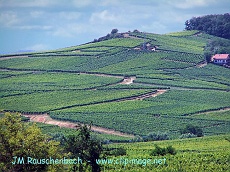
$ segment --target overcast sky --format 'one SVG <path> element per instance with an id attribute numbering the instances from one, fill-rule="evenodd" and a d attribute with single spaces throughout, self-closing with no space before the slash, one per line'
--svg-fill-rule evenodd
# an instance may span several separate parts
<path id="1" fill-rule="evenodd" d="M 185 21 L 193 17 L 211 14 L 222 14 L 230 12 L 230 0 L 0 0 L 0 53 L 6 53 L 15 52 L 23 50 L 45 50 L 61 48 L 85 43 L 110 33 L 113 28 L 117 28 L 120 32 L 133 31 L 135 28 L 141 31 L 161 34 L 183 30 Z"/>

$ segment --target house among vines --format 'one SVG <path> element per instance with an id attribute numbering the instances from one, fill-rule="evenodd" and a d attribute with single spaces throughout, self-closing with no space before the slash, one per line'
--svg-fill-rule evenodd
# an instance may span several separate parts
<path id="1" fill-rule="evenodd" d="M 214 64 L 223 65 L 224 65 L 230 62 L 230 55 L 228 54 L 214 54 L 216 55 L 212 56 L 211 60 Z"/>

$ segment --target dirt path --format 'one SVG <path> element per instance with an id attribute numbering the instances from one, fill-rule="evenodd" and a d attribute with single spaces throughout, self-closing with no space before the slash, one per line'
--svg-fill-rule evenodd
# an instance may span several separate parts
<path id="1" fill-rule="evenodd" d="M 168 90 L 157 90 L 157 92 L 156 93 L 151 96 L 154 97 L 155 97 L 162 94 L 166 92 Z"/>
<path id="2" fill-rule="evenodd" d="M 38 115 L 22 114 L 24 116 L 30 118 L 30 121 L 34 122 L 38 122 L 47 124 L 56 125 L 60 127 L 76 129 L 77 128 L 81 125 L 82 125 L 81 123 L 77 123 L 65 121 L 61 121 L 53 119 L 47 114 Z M 115 135 L 125 137 L 134 138 L 134 135 L 129 135 L 131 134 L 124 133 L 110 129 L 95 126 L 91 126 L 91 129 L 92 131 L 106 134 Z"/>
<path id="3" fill-rule="evenodd" d="M 203 114 L 207 114 L 211 113 L 220 112 L 230 111 L 230 109 L 228 106 L 227 108 L 223 108 L 218 110 L 209 110 L 204 112 L 200 112 L 192 114 L 188 115 L 190 116 L 193 116 Z"/>
<path id="4" fill-rule="evenodd" d="M 1 57 L 0 60 L 4 60 L 16 58 L 28 58 L 28 56 L 24 55 L 20 55 L 22 56 L 13 56 Z"/>
<path id="5" fill-rule="evenodd" d="M 142 100 L 148 98 L 155 97 L 162 94 L 166 92 L 168 90 L 157 90 L 156 92 L 152 92 L 142 95 L 134 97 L 133 101 L 134 100 Z"/>
<path id="6" fill-rule="evenodd" d="M 25 114 L 21 114 L 24 116 L 30 118 L 30 121 L 34 122 L 38 122 L 47 124 L 56 125 L 60 127 L 69 128 L 73 128 L 73 129 L 78 127 L 83 124 L 76 122 L 72 122 L 56 120 L 51 118 L 48 114 L 37 115 Z M 134 135 L 129 135 L 131 134 L 124 133 L 110 129 L 104 128 L 103 127 L 91 126 L 92 131 L 101 133 L 115 135 L 125 137 L 134 138 Z M 120 101 L 137 100 L 142 100 L 146 98 L 155 97 L 166 92 L 168 90 L 159 90 L 152 92 L 137 96 L 129 98 L 126 98 L 118 100 L 116 101 Z"/>

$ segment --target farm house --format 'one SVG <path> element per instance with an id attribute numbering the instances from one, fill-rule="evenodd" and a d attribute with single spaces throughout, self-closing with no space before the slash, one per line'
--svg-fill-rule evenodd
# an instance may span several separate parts
<path id="1" fill-rule="evenodd" d="M 226 64 L 230 61 L 230 57 L 229 54 L 215 54 L 212 58 L 212 60 L 211 61 L 215 64 L 223 65 Z"/>

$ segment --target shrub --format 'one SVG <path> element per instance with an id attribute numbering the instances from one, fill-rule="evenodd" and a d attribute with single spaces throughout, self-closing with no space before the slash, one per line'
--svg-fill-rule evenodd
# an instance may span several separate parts
<path id="1" fill-rule="evenodd" d="M 175 155 L 176 153 L 175 147 L 174 149 L 172 146 L 165 147 L 167 148 L 162 148 L 157 145 L 155 145 L 155 149 L 151 151 L 153 152 L 150 153 L 151 156 L 159 156 L 159 155 L 163 156 L 167 154 Z"/>
<path id="2" fill-rule="evenodd" d="M 104 155 L 109 156 L 121 156 L 126 155 L 126 149 L 124 148 L 110 148 L 106 147 L 108 148 L 104 148 L 103 153 L 104 151 Z"/>
<path id="3" fill-rule="evenodd" d="M 168 154 L 175 155 L 176 153 L 176 149 L 174 148 L 170 145 L 171 146 L 166 147 L 166 151 Z"/>
<path id="4" fill-rule="evenodd" d="M 155 133 L 156 132 L 152 132 L 150 133 L 146 136 L 144 136 L 142 137 L 144 141 L 152 141 L 165 140 L 169 140 L 169 135 L 168 137 L 167 133 L 163 133 L 159 132 Z"/>
<path id="5" fill-rule="evenodd" d="M 65 135 L 64 134 L 60 132 L 55 132 L 57 133 L 48 133 L 50 136 L 51 137 L 50 140 L 53 140 L 61 143 L 59 144 L 62 146 L 64 146 L 66 139 Z"/>
<path id="6" fill-rule="evenodd" d="M 157 145 L 155 145 L 155 149 L 149 154 L 152 156 L 163 155 L 161 156 L 166 155 L 166 149 L 164 148 L 162 148 Z"/>
<path id="7" fill-rule="evenodd" d="M 113 150 L 112 149 L 111 154 L 115 156 L 119 156 L 126 155 L 126 149 L 124 148 L 117 148 Z"/>

